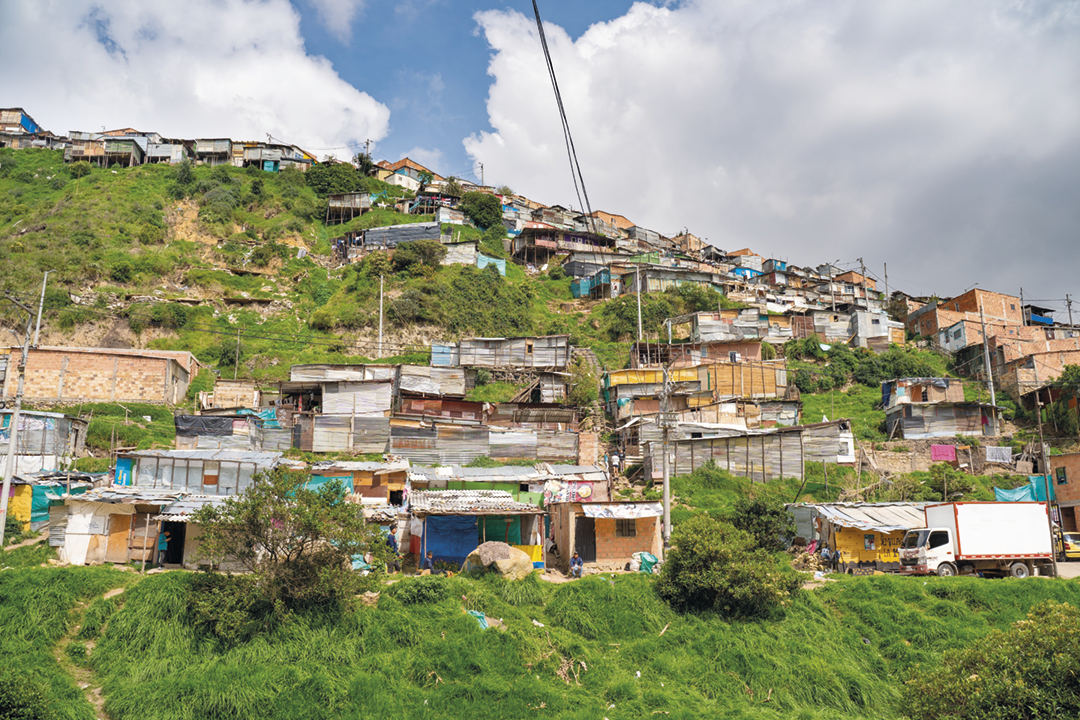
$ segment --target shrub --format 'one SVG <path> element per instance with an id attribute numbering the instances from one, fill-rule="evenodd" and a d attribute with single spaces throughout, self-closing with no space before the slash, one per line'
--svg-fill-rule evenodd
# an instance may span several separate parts
<path id="1" fill-rule="evenodd" d="M 437 268 L 447 252 L 446 248 L 437 240 L 424 239 L 405 243 L 400 245 L 394 250 L 393 263 L 396 270 L 401 271 L 406 270 L 414 273 L 419 267 Z"/>
<path id="2" fill-rule="evenodd" d="M 45 690 L 41 684 L 28 675 L 10 670 L 0 670 L 0 720 L 50 720 L 56 716 L 50 709 Z"/>
<path id="3" fill-rule="evenodd" d="M 449 597 L 450 591 L 449 585 L 443 577 L 431 575 L 399 581 L 389 588 L 388 594 L 404 604 L 408 605 L 437 603 Z"/>
<path id="4" fill-rule="evenodd" d="M 548 277 L 552 280 L 563 280 L 566 276 L 565 271 L 561 265 L 555 265 L 549 269 L 548 273 Z"/>
<path id="5" fill-rule="evenodd" d="M 69 169 L 72 178 L 78 179 L 90 174 L 92 167 L 90 163 L 86 161 L 80 161 L 70 164 Z"/>
<path id="6" fill-rule="evenodd" d="M 117 282 L 127 282 L 131 280 L 133 275 L 133 267 L 130 261 L 126 260 L 119 260 L 112 265 L 109 274 L 110 279 Z"/>
<path id="7" fill-rule="evenodd" d="M 567 401 L 571 406 L 582 407 L 590 405 L 598 399 L 599 393 L 598 379 L 594 375 L 590 366 L 579 357 L 572 362 L 570 369 L 571 376 L 567 394 Z"/>
<path id="8" fill-rule="evenodd" d="M 465 214 L 480 228 L 487 229 L 502 225 L 502 204 L 498 197 L 492 194 L 477 192 L 466 192 L 462 198 L 461 207 Z"/>
<path id="9" fill-rule="evenodd" d="M 731 523 L 735 528 L 751 535 L 754 539 L 757 547 L 772 552 L 783 551 L 788 545 L 788 541 L 795 536 L 796 530 L 793 518 L 780 501 L 771 501 L 760 499 L 739 498 L 734 505 Z"/>
<path id="10" fill-rule="evenodd" d="M 771 553 L 757 548 L 754 536 L 702 514 L 678 525 L 672 537 L 673 548 L 669 553 L 656 586 L 657 594 L 679 611 L 713 611 L 725 616 L 750 617 L 767 615 L 787 603 L 800 582 L 798 575 L 781 573 Z"/>
<path id="11" fill-rule="evenodd" d="M 1053 720 L 1080 717 L 1080 686 L 1075 679 L 1076 669 L 1080 664 L 1080 610 L 1068 604 L 1049 601 L 1034 608 L 1025 619 L 1005 631 L 996 630 L 964 650 L 946 652 L 942 666 L 919 672 L 907 684 L 904 711 L 916 720 L 950 718 L 957 720 L 1031 718 Z"/>

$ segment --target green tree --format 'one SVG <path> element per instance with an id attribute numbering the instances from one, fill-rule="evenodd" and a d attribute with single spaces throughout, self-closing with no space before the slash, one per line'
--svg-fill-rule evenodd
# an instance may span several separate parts
<path id="1" fill-rule="evenodd" d="M 753 535 L 703 514 L 699 514 L 677 526 L 672 536 L 673 548 L 669 551 L 656 587 L 659 596 L 679 611 L 713 611 L 729 617 L 751 617 L 767 615 L 787 603 L 800 584 L 798 575 L 780 571 L 772 554 L 757 547 Z"/>
<path id="2" fill-rule="evenodd" d="M 751 535 L 754 539 L 757 547 L 772 552 L 783 551 L 797 532 L 793 518 L 781 502 L 758 499 L 738 498 L 734 504 L 731 523 L 735 528 Z"/>
<path id="3" fill-rule="evenodd" d="M 450 176 L 446 181 L 443 187 L 443 193 L 457 197 L 462 197 L 464 193 L 463 189 L 457 177 Z"/>
<path id="4" fill-rule="evenodd" d="M 908 682 L 903 696 L 905 713 L 916 720 L 1012 720 L 1016 718 L 1039 718 L 1045 720 L 1065 720 L 1080 717 L 1080 687 L 1075 672 L 1080 665 L 1080 610 L 1068 604 L 1048 601 L 1034 608 L 1025 619 L 1004 631 L 994 630 L 965 649 L 946 652 L 941 665 L 919 671 Z"/>
<path id="5" fill-rule="evenodd" d="M 567 399 L 568 404 L 577 407 L 586 407 L 596 401 L 599 395 L 599 384 L 589 364 L 585 362 L 581 357 L 574 359 L 570 366 L 570 377 Z"/>
<path id="6" fill-rule="evenodd" d="M 438 268 L 441 261 L 446 255 L 447 250 L 438 240 L 423 239 L 400 244 L 394 251 L 393 262 L 396 271 L 410 271 L 415 273 L 425 268 L 433 270 Z"/>
<path id="7" fill-rule="evenodd" d="M 368 153 L 365 152 L 354 155 L 353 162 L 356 167 L 359 174 L 366 177 L 374 174 L 376 170 L 376 166 L 371 157 Z"/>
<path id="8" fill-rule="evenodd" d="M 946 463 L 938 463 L 931 466 L 929 471 L 930 477 L 928 483 L 929 489 L 943 501 L 947 501 L 951 498 L 955 499 L 969 493 L 974 489 L 974 485 L 969 475 L 954 469 Z"/>
<path id="9" fill-rule="evenodd" d="M 496 189 L 497 194 L 504 196 L 513 196 L 514 194 L 513 190 L 507 185 L 502 185 Z"/>
<path id="10" fill-rule="evenodd" d="M 352 570 L 352 557 L 370 553 L 377 568 L 385 561 L 388 551 L 377 526 L 366 524 L 360 506 L 345 501 L 346 489 L 335 481 L 315 490 L 306 488 L 310 474 L 276 468 L 270 472 L 256 474 L 252 484 L 242 495 L 228 498 L 221 506 L 204 506 L 193 517 L 193 522 L 201 526 L 199 557 L 213 564 L 232 563 L 251 573 L 255 580 L 255 589 L 278 609 L 288 611 L 304 605 L 340 602 L 355 594 L 360 576 Z"/>
<path id="11" fill-rule="evenodd" d="M 302 175 L 308 186 L 312 188 L 321 199 L 330 194 L 355 192 L 361 189 L 363 176 L 349 163 L 328 163 L 324 162 L 315 164 Z"/>
<path id="12" fill-rule="evenodd" d="M 86 161 L 79 161 L 71 164 L 69 167 L 69 171 L 73 179 L 78 179 L 90 174 L 92 167 L 90 163 Z"/>
<path id="13" fill-rule="evenodd" d="M 474 192 L 466 192 L 462 198 L 461 207 L 465 214 L 479 227 L 485 229 L 496 227 L 502 227 L 502 205 L 498 197 L 490 193 Z"/>

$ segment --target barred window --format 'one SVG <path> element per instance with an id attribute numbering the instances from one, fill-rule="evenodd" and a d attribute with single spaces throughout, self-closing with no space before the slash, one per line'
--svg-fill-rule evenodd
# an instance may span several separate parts
<path id="1" fill-rule="evenodd" d="M 616 537 L 636 537 L 636 519 L 616 519 Z"/>

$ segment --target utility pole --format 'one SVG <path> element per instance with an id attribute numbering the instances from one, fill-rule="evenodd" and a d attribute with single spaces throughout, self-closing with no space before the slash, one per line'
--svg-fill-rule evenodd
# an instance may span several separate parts
<path id="1" fill-rule="evenodd" d="M 370 159 L 370 147 L 371 141 L 372 140 L 368 139 L 365 142 L 365 153 Z"/>
<path id="2" fill-rule="evenodd" d="M 4 533 L 7 516 L 11 482 L 15 469 L 15 462 L 18 450 L 18 436 L 22 402 L 24 392 L 25 370 L 28 355 L 30 340 L 30 324 L 34 313 L 27 307 L 9 295 L 7 299 L 19 308 L 27 313 L 27 318 L 18 371 L 18 381 L 14 407 L 9 427 L 9 435 L 6 461 L 3 475 L 2 494 L 0 498 L 0 548 L 4 542 Z"/>
<path id="3" fill-rule="evenodd" d="M 48 274 L 53 271 L 49 270 L 50 271 L 45 271 L 37 315 L 37 319 L 34 337 L 33 346 L 37 348 L 40 331 L 41 321 Z"/>
<path id="4" fill-rule="evenodd" d="M 884 275 L 885 293 L 885 297 L 887 303 L 889 299 L 888 281 L 887 268 L 887 263 L 884 263 Z"/>
<path id="5" fill-rule="evenodd" d="M 1021 324 L 1025 327 L 1028 323 L 1023 311 L 1023 289 L 1021 286 L 1020 291 L 1020 302 L 1021 320 Z"/>
<path id="6" fill-rule="evenodd" d="M 237 339 L 236 352 L 234 360 L 234 381 L 237 377 L 238 369 L 238 364 L 240 352 L 240 328 L 238 328 L 237 333 Z"/>
<path id="7" fill-rule="evenodd" d="M 1066 294 L 1066 303 L 1068 310 L 1069 322 L 1070 328 L 1073 324 L 1073 320 L 1071 308 L 1071 298 L 1069 294 Z"/>
<path id="8" fill-rule="evenodd" d="M 663 495 L 663 530 L 662 537 L 665 550 L 670 546 L 671 527 L 670 512 L 670 479 L 669 456 L 669 436 L 672 420 L 669 414 L 669 398 L 671 391 L 669 383 L 668 367 L 664 364 L 663 372 L 662 408 L 660 420 L 663 433 L 662 450 L 663 454 L 662 461 Z"/>
<path id="9" fill-rule="evenodd" d="M 482 162 L 479 165 L 481 173 L 481 187 L 485 186 L 484 177 L 484 166 Z"/>
<path id="10" fill-rule="evenodd" d="M 979 307 L 984 353 L 984 359 L 986 374 L 986 381 L 990 396 L 991 404 L 993 406 L 992 413 L 991 434 L 996 437 L 998 433 L 997 427 L 996 400 L 989 355 L 988 342 L 988 338 L 986 329 L 982 305 L 980 302 Z"/>
<path id="11" fill-rule="evenodd" d="M 381 359 L 383 355 L 383 300 L 384 280 L 384 276 L 380 274 L 379 317 L 379 333 L 378 356 Z"/>
<path id="12" fill-rule="evenodd" d="M 643 336 L 641 302 L 641 294 L 640 265 L 639 263 L 636 271 L 637 299 L 638 331 L 638 341 L 641 342 Z"/>
<path id="13" fill-rule="evenodd" d="M 1048 528 L 1051 544 L 1051 554 L 1054 576 L 1058 577 L 1057 562 L 1057 546 L 1053 526 L 1052 508 L 1050 494 L 1051 489 L 1049 477 L 1048 458 L 1044 441 L 1041 416 L 1042 407 L 1041 398 L 1041 390 L 1037 389 L 1035 400 L 1040 446 L 1040 456 L 1042 464 L 1042 470 L 1047 509 Z"/>
<path id="14" fill-rule="evenodd" d="M 866 302 L 866 309 L 869 310 L 869 298 L 867 290 L 867 280 L 865 267 L 862 256 L 857 260 L 860 264 L 861 273 L 860 271 L 862 288 L 865 302 Z"/>

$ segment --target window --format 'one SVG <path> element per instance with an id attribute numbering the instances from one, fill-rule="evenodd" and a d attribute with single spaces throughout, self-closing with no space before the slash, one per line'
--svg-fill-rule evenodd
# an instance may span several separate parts
<path id="1" fill-rule="evenodd" d="M 873 534 L 864 534 L 864 550 L 876 550 L 875 535 Z"/>
<path id="2" fill-rule="evenodd" d="M 1062 485 L 1067 484 L 1067 472 L 1065 467 L 1060 467 L 1055 470 L 1057 485 Z"/>
<path id="3" fill-rule="evenodd" d="M 534 340 L 525 340 L 525 351 L 528 356 L 534 353 Z"/>
<path id="4" fill-rule="evenodd" d="M 929 543 L 929 548 L 932 549 L 943 546 L 949 543 L 949 536 L 947 531 L 935 531 L 930 534 Z"/>
<path id="5" fill-rule="evenodd" d="M 929 400 L 928 393 L 928 389 L 924 388 L 923 388 L 921 392 L 921 401 L 924 402 L 928 402 Z"/>
<path id="6" fill-rule="evenodd" d="M 955 340 L 959 340 L 962 334 L 962 330 L 958 329 L 954 331 L 953 335 L 953 339 Z"/>
<path id="7" fill-rule="evenodd" d="M 636 519 L 616 519 L 616 537 L 636 537 Z"/>
<path id="8" fill-rule="evenodd" d="M 880 320 L 878 319 L 872 319 L 872 325 L 880 325 Z"/>
<path id="9" fill-rule="evenodd" d="M 1011 310 L 1015 311 L 1016 309 L 1016 308 L 1015 304 L 1010 304 L 1010 306 Z"/>
<path id="10" fill-rule="evenodd" d="M 735 351 L 729 351 L 729 362 L 735 363 L 739 361 L 739 353 Z"/>

